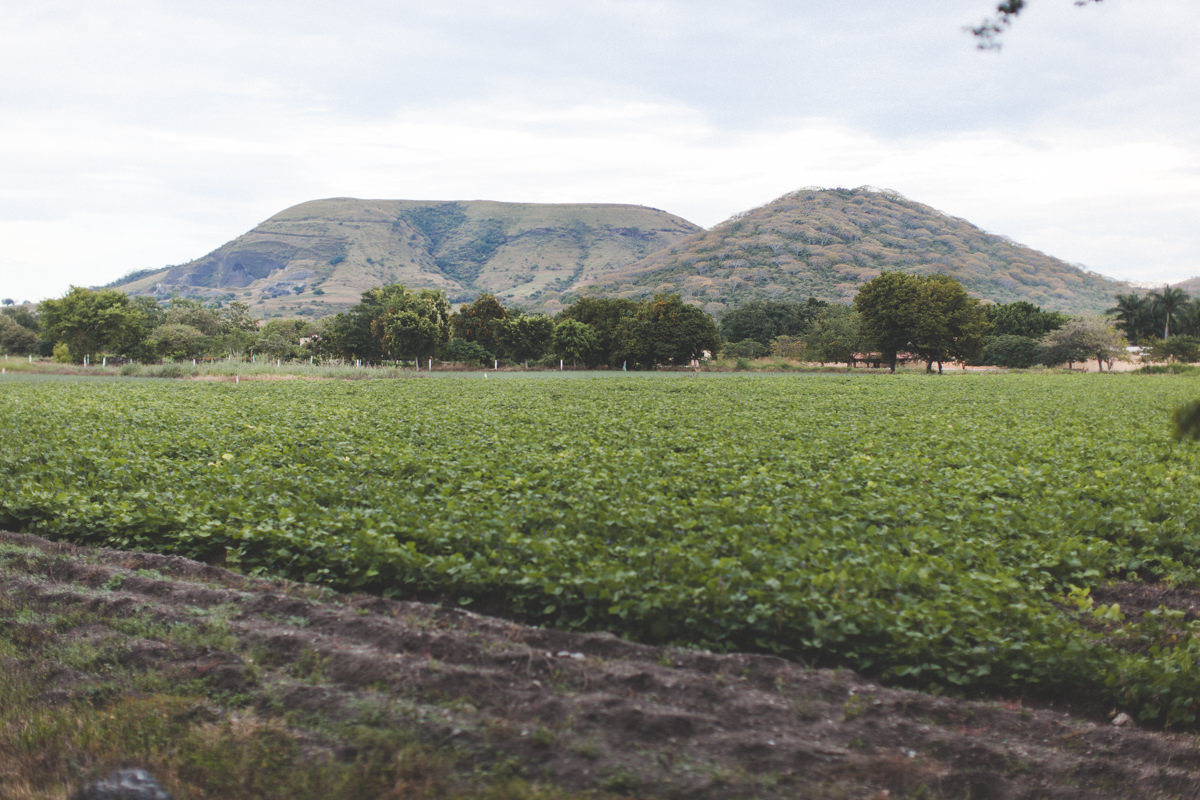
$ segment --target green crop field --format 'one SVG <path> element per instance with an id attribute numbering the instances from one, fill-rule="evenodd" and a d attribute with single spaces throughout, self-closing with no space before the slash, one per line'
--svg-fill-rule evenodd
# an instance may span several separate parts
<path id="1" fill-rule="evenodd" d="M 1187 377 L 1118 375 L 701 375 L 481 378 L 478 374 L 416 380 L 353 382 L 0 382 L 0 526 L 75 541 L 174 553 L 343 588 L 441 600 L 559 627 L 608 630 L 647 641 L 772 652 L 820 665 L 846 665 L 894 683 L 943 690 L 1065 696 L 1129 711 L 1147 721 L 1193 726 L 1200 701 L 1200 638 L 1182 611 L 1164 608 L 1129 616 L 1087 594 L 1114 582 L 1200 585 L 1200 448 L 1171 439 L 1170 412 L 1200 394 L 1200 383 Z"/>

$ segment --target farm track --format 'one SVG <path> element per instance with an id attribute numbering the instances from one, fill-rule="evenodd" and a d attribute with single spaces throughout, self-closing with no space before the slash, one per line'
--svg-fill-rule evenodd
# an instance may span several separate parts
<path id="1" fill-rule="evenodd" d="M 775 798 L 1192 798 L 1200 795 L 1200 744 L 1195 736 L 1149 731 L 1002 700 L 967 701 L 881 687 L 848 671 L 813 670 L 781 658 L 649 647 L 604 634 L 577 634 L 530 627 L 465 611 L 362 595 L 340 595 L 308 585 L 251 578 L 184 558 L 79 547 L 21 534 L 0 533 L 0 673 L 37 675 L 31 709 L 114 702 L 113 692 L 138 695 L 150 675 L 190 691 L 205 725 L 251 713 L 280 718 L 309 761 L 347 761 L 357 755 L 334 724 L 359 720 L 365 708 L 377 709 L 382 725 L 408 727 L 419 740 L 477 765 L 501 765 L 533 785 L 603 797 Z M 40 776 L 0 769 L 0 796 L 61 798 L 78 783 L 124 765 L 156 766 L 145 753 L 130 751 L 101 760 L 43 764 Z M 89 669 L 53 660 L 67 646 L 91 648 L 106 655 Z M 179 797 L 210 797 L 202 778 L 167 775 L 164 781 Z M 19 764 L 13 722 L 0 730 L 0 758 Z M 474 779 L 463 773 L 457 791 Z M 179 635 L 195 627 L 208 634 Z"/>

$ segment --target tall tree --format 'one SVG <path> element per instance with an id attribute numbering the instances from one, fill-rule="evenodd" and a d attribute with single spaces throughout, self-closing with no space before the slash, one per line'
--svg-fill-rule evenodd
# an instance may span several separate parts
<path id="1" fill-rule="evenodd" d="M 499 343 L 506 356 L 514 360 L 523 362 L 527 365 L 529 360 L 535 360 L 542 357 L 549 351 L 555 327 L 554 320 L 547 315 L 537 314 L 510 316 L 500 324 L 498 331 Z"/>
<path id="2" fill-rule="evenodd" d="M 591 326 L 597 337 L 597 342 L 588 359 L 589 366 L 604 364 L 611 366 L 620 366 L 625 359 L 629 357 L 630 329 L 641 313 L 641 307 L 637 302 L 624 298 L 581 297 L 559 314 L 559 319 L 573 319 Z"/>
<path id="3" fill-rule="evenodd" d="M 26 327 L 21 325 L 8 315 L 0 314 L 0 352 L 7 354 L 21 354 L 32 353 L 36 350 L 38 342 L 38 336 L 36 332 Z"/>
<path id="4" fill-rule="evenodd" d="M 885 272 L 862 286 L 855 298 L 855 305 L 862 318 L 864 331 L 894 372 L 898 352 L 907 351 L 916 354 L 926 361 L 928 371 L 936 361 L 940 373 L 943 360 L 953 357 L 965 358 L 976 354 L 982 347 L 987 318 L 979 301 L 969 297 L 960 283 L 949 276 L 939 274 L 918 275 L 896 272 Z"/>
<path id="5" fill-rule="evenodd" d="M 868 338 L 880 352 L 883 359 L 889 363 L 890 371 L 894 372 L 898 353 L 913 348 L 913 334 L 917 329 L 920 304 L 920 288 L 917 276 L 906 273 L 892 271 L 883 273 L 860 287 L 854 301 L 855 306 L 861 316 L 863 329 Z"/>
<path id="6" fill-rule="evenodd" d="M 684 365 L 707 354 L 716 355 L 720 347 L 720 337 L 714 319 L 698 307 L 684 303 L 678 294 L 657 295 L 647 303 L 642 316 L 644 325 L 642 335 L 648 339 L 651 360 L 656 364 L 671 365 Z"/>
<path id="7" fill-rule="evenodd" d="M 564 360 L 571 360 L 573 367 L 581 360 L 586 360 L 592 351 L 597 347 L 598 339 L 595 331 L 591 326 L 573 319 L 565 318 L 558 321 L 555 325 L 552 337 L 552 346 L 554 353 Z"/>
<path id="8" fill-rule="evenodd" d="M 728 311 L 721 317 L 719 325 L 721 335 L 726 342 L 755 341 L 767 347 L 778 336 L 801 337 L 806 333 L 820 311 L 828 306 L 826 302 L 810 297 L 806 302 L 797 302 L 767 300 L 746 302 Z"/>
<path id="9" fill-rule="evenodd" d="M 1116 304 L 1105 313 L 1116 316 L 1116 326 L 1123 331 L 1132 345 L 1139 346 L 1141 339 L 1154 335 L 1154 310 L 1151 298 L 1135 293 L 1128 293 L 1115 295 Z"/>
<path id="10" fill-rule="evenodd" d="M 1185 290 L 1165 286 L 1161 292 L 1151 292 L 1150 297 L 1152 307 L 1158 319 L 1163 322 L 1164 330 L 1163 339 L 1169 338 L 1171 322 L 1180 309 L 1188 303 L 1190 298 Z"/>
<path id="11" fill-rule="evenodd" d="M 987 320 L 990 325 L 989 334 L 993 336 L 1017 336 L 1037 339 L 1065 324 L 1069 317 L 1061 312 L 1053 312 L 1045 311 L 1038 306 L 1027 301 L 1018 301 L 1009 303 L 986 306 Z"/>
<path id="12" fill-rule="evenodd" d="M 820 312 L 808 332 L 805 341 L 807 347 L 806 354 L 808 360 L 817 361 L 823 364 L 827 362 L 843 362 L 852 367 L 856 356 L 869 348 L 864 338 L 861 317 L 852 305 L 833 305 Z"/>
<path id="13" fill-rule="evenodd" d="M 425 289 L 415 293 L 398 284 L 382 287 L 389 290 L 382 304 L 382 313 L 371 322 L 371 331 L 379 341 L 382 354 L 388 358 L 409 358 L 416 360 L 433 356 L 438 346 L 447 341 L 449 337 L 450 306 L 443 292 Z"/>
<path id="14" fill-rule="evenodd" d="M 494 295 L 485 293 L 469 304 L 463 304 L 450 320 L 452 333 L 455 337 L 477 343 L 494 356 L 499 354 L 499 332 L 504 320 L 509 316 L 506 309 Z"/>
<path id="15" fill-rule="evenodd" d="M 443 293 L 426 289 L 415 293 L 399 283 L 372 288 L 363 293 L 359 304 L 333 318 L 323 327 L 321 348 L 324 352 L 342 357 L 376 362 L 384 358 L 420 358 L 433 356 L 438 346 L 448 340 L 450 307 Z"/>
<path id="16" fill-rule="evenodd" d="M 1123 355 L 1126 340 L 1107 319 L 1100 318 L 1073 318 L 1062 327 L 1046 335 L 1042 341 L 1044 351 L 1043 362 L 1049 365 L 1066 362 L 1070 368 L 1074 363 L 1096 358 L 1101 372 L 1105 366 Z"/>
<path id="17" fill-rule="evenodd" d="M 958 281 L 947 275 L 933 274 L 917 278 L 918 291 L 916 325 L 911 334 L 913 349 L 927 364 L 927 371 L 931 371 L 935 361 L 941 374 L 943 362 L 950 358 L 970 359 L 981 351 L 986 323 L 985 311 L 978 299 L 970 297 Z"/>
<path id="18" fill-rule="evenodd" d="M 62 298 L 45 300 L 39 305 L 40 323 L 52 341 L 66 343 L 71 359 L 78 362 L 89 356 L 104 352 L 119 351 L 120 345 L 128 339 L 130 331 L 139 327 L 141 312 L 131 301 L 128 295 L 116 290 L 93 291 L 85 288 L 73 286 Z"/>

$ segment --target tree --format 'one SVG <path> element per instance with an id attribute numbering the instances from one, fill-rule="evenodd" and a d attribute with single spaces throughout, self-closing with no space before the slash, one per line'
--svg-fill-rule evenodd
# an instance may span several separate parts
<path id="1" fill-rule="evenodd" d="M 721 317 L 719 327 L 722 338 L 727 342 L 754 340 L 765 346 L 780 335 L 799 337 L 804 336 L 818 313 L 829 304 L 811 297 L 806 302 L 798 302 L 765 300 L 744 303 L 727 312 Z"/>
<path id="2" fill-rule="evenodd" d="M 920 292 L 916 276 L 899 272 L 885 272 L 860 287 L 854 301 L 861 318 L 863 329 L 867 337 L 880 352 L 883 359 L 889 362 L 890 371 L 894 372 L 898 353 L 911 347 L 913 332 L 916 328 Z"/>
<path id="3" fill-rule="evenodd" d="M 91 355 L 104 351 L 119 350 L 119 346 L 128 340 L 130 331 L 138 329 L 142 312 L 132 304 L 128 295 L 116 290 L 93 291 L 85 288 L 73 286 L 62 298 L 46 300 L 39 304 L 40 322 L 52 341 L 66 343 L 72 360 L 78 362 Z"/>
<path id="4" fill-rule="evenodd" d="M 1123 331 L 1130 342 L 1136 346 L 1140 344 L 1142 339 L 1154 335 L 1154 309 L 1150 298 L 1133 293 L 1115 295 L 1116 304 L 1105 313 L 1116 315 L 1116 326 Z"/>
<path id="5" fill-rule="evenodd" d="M 216 353 L 232 356 L 240 356 L 250 349 L 258 333 L 258 324 L 251 314 L 247 304 L 235 301 L 221 310 L 220 323 L 220 332 L 212 344 L 212 350 Z"/>
<path id="6" fill-rule="evenodd" d="M 146 341 L 147 348 L 156 357 L 176 360 L 196 358 L 206 352 L 207 338 L 202 331 L 190 325 L 179 323 L 166 323 L 153 329 Z"/>
<path id="7" fill-rule="evenodd" d="M 911 333 L 913 349 L 927 364 L 927 371 L 931 371 L 935 361 L 941 374 L 943 361 L 949 358 L 967 359 L 975 357 L 982 349 L 986 318 L 982 305 L 976 298 L 971 298 L 959 282 L 947 275 L 935 274 L 917 277 L 919 291 L 916 327 Z"/>
<path id="8" fill-rule="evenodd" d="M 35 333 L 39 333 L 40 325 L 37 315 L 29 307 L 21 306 L 7 307 L 0 309 L 0 316 L 8 317 L 18 324 L 26 328 Z"/>
<path id="9" fill-rule="evenodd" d="M 570 360 L 573 367 L 581 360 L 586 360 L 590 354 L 596 349 L 599 340 L 595 330 L 589 325 L 574 319 L 566 318 L 558 321 L 555 325 L 552 336 L 552 346 L 554 353 L 564 360 Z"/>
<path id="10" fill-rule="evenodd" d="M 643 335 L 648 339 L 650 356 L 654 364 L 666 364 L 683 365 L 707 355 L 717 355 L 720 347 L 720 337 L 714 319 L 698 307 L 684 303 L 678 294 L 657 295 L 649 301 L 643 313 L 644 328 Z"/>
<path id="11" fill-rule="evenodd" d="M 980 49 L 999 49 L 999 36 L 1010 27 L 1012 23 L 1026 7 L 1028 0 L 1004 0 L 996 6 L 996 16 L 985 19 L 979 26 L 968 28 L 976 38 Z M 1101 2 L 1101 0 L 1074 0 L 1075 6 L 1083 6 L 1091 2 Z"/>
<path id="12" fill-rule="evenodd" d="M 470 304 L 461 305 L 459 311 L 450 318 L 453 336 L 469 341 L 475 342 L 493 355 L 499 352 L 499 332 L 501 324 L 508 316 L 506 309 L 494 295 L 485 293 Z"/>
<path id="13" fill-rule="evenodd" d="M 982 360 L 984 364 L 1012 368 L 1028 368 L 1040 363 L 1042 356 L 1042 349 L 1038 339 L 1026 336 L 1005 334 L 989 338 L 984 346 Z"/>
<path id="14" fill-rule="evenodd" d="M 970 298 L 960 283 L 949 276 L 938 274 L 920 276 L 897 272 L 885 272 L 862 286 L 855 298 L 855 305 L 861 315 L 863 330 L 894 372 L 898 352 L 904 350 L 915 353 L 925 360 L 929 372 L 936 361 L 940 372 L 944 360 L 951 357 L 966 358 L 978 353 L 982 346 L 986 320 L 982 306 L 977 299 Z"/>
<path id="15" fill-rule="evenodd" d="M 442 359 L 453 363 L 485 365 L 489 362 L 493 355 L 477 342 L 455 337 L 450 339 L 442 349 Z"/>
<path id="16" fill-rule="evenodd" d="M 809 359 L 824 364 L 828 362 L 843 363 L 852 366 L 858 354 L 869 348 L 865 340 L 861 316 L 852 305 L 833 305 L 821 311 L 806 336 L 807 354 Z"/>
<path id="17" fill-rule="evenodd" d="M 1124 355 L 1126 341 L 1113 325 L 1103 318 L 1072 318 L 1061 328 L 1046 335 L 1042 341 L 1044 350 L 1043 363 L 1050 364 L 1067 363 L 1070 369 L 1074 363 L 1095 358 L 1101 371 L 1106 363 L 1111 367 L 1112 361 Z"/>
<path id="18" fill-rule="evenodd" d="M 32 353 L 36 350 L 38 343 L 38 336 L 36 332 L 18 323 L 11 316 L 0 314 L 0 352 L 8 354 L 23 354 Z"/>
<path id="19" fill-rule="evenodd" d="M 637 302 L 623 298 L 584 297 L 578 299 L 558 315 L 560 319 L 573 319 L 589 325 L 596 332 L 597 342 L 588 359 L 589 366 L 604 364 L 619 367 L 629 354 L 631 321 L 636 321 L 642 309 Z"/>
<path id="20" fill-rule="evenodd" d="M 363 293 L 359 304 L 333 318 L 324 328 L 321 346 L 322 352 L 348 359 L 359 359 L 376 363 L 383 358 L 412 358 L 433 357 L 437 347 L 448 340 L 450 308 L 443 292 L 424 289 L 415 293 L 399 283 L 370 289 Z"/>
<path id="21" fill-rule="evenodd" d="M 1053 312 L 1045 311 L 1034 304 L 1026 301 L 1018 301 L 1010 303 L 989 305 L 985 308 L 987 319 L 990 326 L 989 334 L 993 336 L 1016 336 L 1037 339 L 1065 324 L 1069 317 L 1061 312 Z"/>
<path id="22" fill-rule="evenodd" d="M 162 320 L 164 324 L 177 324 L 189 326 L 201 332 L 204 336 L 215 337 L 221 333 L 222 325 L 222 315 L 220 310 L 206 306 L 199 301 L 191 298 L 172 297 L 162 312 Z"/>
<path id="23" fill-rule="evenodd" d="M 1163 339 L 1170 338 L 1170 324 L 1181 308 L 1188 304 L 1189 296 L 1185 290 L 1165 286 L 1161 292 L 1152 292 L 1150 296 L 1151 306 L 1158 320 L 1163 322 L 1164 330 Z"/>
<path id="24" fill-rule="evenodd" d="M 1181 334 L 1175 334 L 1170 339 L 1162 340 L 1154 340 L 1150 347 L 1150 358 L 1155 361 L 1165 361 L 1172 360 L 1184 363 L 1194 363 L 1200 360 L 1200 338 Z"/>
<path id="25" fill-rule="evenodd" d="M 550 348 L 555 328 L 554 320 L 548 316 L 540 314 L 507 317 L 499 326 L 498 336 L 500 345 L 507 356 L 515 361 L 521 361 L 527 365 L 529 360 L 535 360 L 544 356 Z"/>
<path id="26" fill-rule="evenodd" d="M 1177 310 L 1175 318 L 1175 325 L 1173 337 L 1182 334 L 1193 336 L 1200 336 L 1200 298 L 1193 298 Z"/>
<path id="27" fill-rule="evenodd" d="M 250 351 L 276 359 L 292 359 L 305 355 L 301 341 L 310 334 L 311 322 L 295 318 L 276 318 L 267 321 L 257 329 L 249 346 Z"/>
<path id="28" fill-rule="evenodd" d="M 392 291 L 382 313 L 371 325 L 372 331 L 380 341 L 382 354 L 390 358 L 411 358 L 418 361 L 425 357 L 432 358 L 438 346 L 447 341 L 449 337 L 450 306 L 442 292 L 424 289 L 414 294 L 400 286 L 401 291 Z"/>

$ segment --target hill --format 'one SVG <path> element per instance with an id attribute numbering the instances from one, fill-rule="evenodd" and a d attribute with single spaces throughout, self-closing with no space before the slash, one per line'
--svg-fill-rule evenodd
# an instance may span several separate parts
<path id="1" fill-rule="evenodd" d="M 1114 295 L 1133 287 L 1076 267 L 892 192 L 863 187 L 855 189 L 807 189 L 788 194 L 622 269 L 587 290 L 597 293 L 633 297 L 671 291 L 715 314 L 749 300 L 779 299 L 804 300 L 811 296 L 827 301 L 850 302 L 861 284 L 888 269 L 921 274 L 943 272 L 959 280 L 975 296 L 994 302 L 1030 301 L 1046 309 L 1077 313 L 1100 313 L 1112 305 Z"/>
<path id="2" fill-rule="evenodd" d="M 597 281 L 611 271 L 676 243 L 702 229 L 664 211 L 629 205 L 585 204 L 525 204 L 490 202 L 435 202 L 334 198 L 307 202 L 285 210 L 209 254 L 188 264 L 134 274 L 112 285 L 129 293 L 167 297 L 174 293 L 203 299 L 247 302 L 256 316 L 322 316 L 354 305 L 364 290 L 390 282 L 444 290 L 453 303 L 469 301 L 484 292 L 494 293 L 507 303 L 537 307 L 543 294 Z"/>
<path id="3" fill-rule="evenodd" d="M 583 293 L 640 298 L 671 291 L 715 314 L 749 300 L 814 298 L 849 303 L 860 285 L 885 270 L 950 274 L 976 296 L 992 302 L 1030 301 L 1046 309 L 1077 313 L 1101 313 L 1111 306 L 1115 295 L 1135 288 L 1074 266 L 892 192 L 862 187 L 855 189 L 804 189 L 737 216 L 707 231 L 668 212 L 633 205 L 367 200 L 340 198 L 310 201 L 287 209 L 202 258 L 183 265 L 134 274 L 112 285 L 130 293 L 247 302 L 256 316 L 325 316 L 355 304 L 364 290 L 390 282 L 443 290 L 455 305 L 490 291 L 507 304 L 553 313 Z"/>

